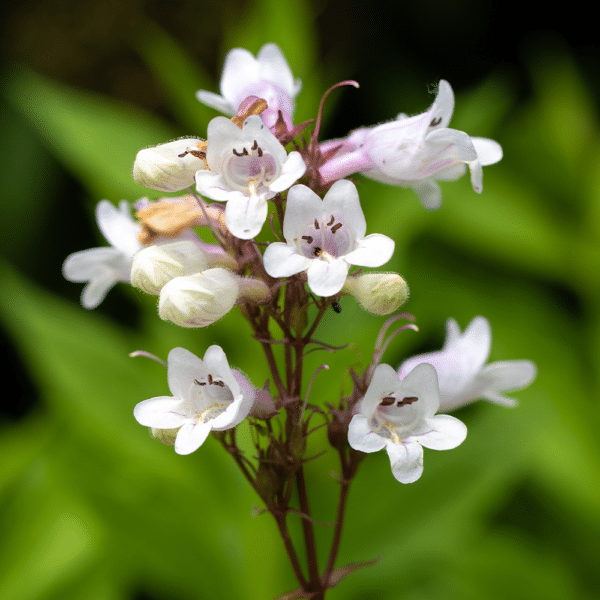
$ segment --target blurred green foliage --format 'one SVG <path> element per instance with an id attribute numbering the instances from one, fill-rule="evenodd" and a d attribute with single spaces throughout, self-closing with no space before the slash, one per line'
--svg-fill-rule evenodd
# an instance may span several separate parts
<path id="1" fill-rule="evenodd" d="M 482 196 L 472 192 L 467 178 L 443 186 L 443 208 L 432 214 L 423 209 L 412 192 L 357 178 L 370 232 L 382 232 L 396 239 L 396 254 L 387 268 L 403 273 L 412 291 L 406 309 L 416 315 L 421 332 L 401 334 L 384 360 L 395 365 L 411 353 L 441 348 L 445 318 L 455 317 L 464 328 L 477 313 L 487 316 L 493 329 L 492 360 L 530 358 L 538 364 L 539 376 L 514 411 L 480 403 L 457 413 L 470 427 L 466 443 L 449 453 L 426 452 L 424 476 L 407 487 L 393 480 L 385 452 L 367 458 L 352 489 L 339 564 L 382 557 L 375 566 L 357 571 L 330 593 L 331 600 L 524 599 L 592 599 L 598 591 L 597 551 L 600 540 L 600 211 L 600 139 L 595 105 L 569 56 L 556 50 L 530 60 L 532 97 L 518 105 L 509 79 L 495 73 L 459 97 L 452 127 L 501 141 L 506 155 L 501 164 L 486 168 Z M 1 263 L 0 318 L 42 401 L 22 419 L 0 423 L 0 597 L 4 600 L 93 600 L 236 598 L 265 600 L 295 586 L 277 531 L 268 515 L 253 516 L 259 500 L 212 438 L 194 455 L 183 458 L 151 438 L 131 417 L 136 402 L 168 392 L 165 371 L 154 362 L 128 358 L 128 353 L 141 348 L 163 357 L 177 345 L 201 355 L 211 342 L 223 345 L 231 362 L 261 385 L 267 368 L 249 337 L 249 328 L 235 312 L 206 330 L 184 331 L 157 319 L 155 300 L 127 288 L 112 292 L 135 309 L 137 322 L 126 328 L 101 312 L 90 312 L 32 282 L 6 260 Z M 137 108 L 60 85 L 26 70 L 13 70 L 4 82 L 5 114 L 1 151 L 11 171 L 3 201 L 3 252 L 11 261 L 53 242 L 43 223 L 52 210 L 53 161 L 58 161 L 80 181 L 88 195 L 87 215 L 101 198 L 134 200 L 148 194 L 129 179 L 136 150 L 187 133 L 198 136 L 214 113 L 194 101 L 195 89 L 217 87 L 162 30 L 145 24 L 137 48 L 179 116 L 177 127 Z M 299 99 L 298 120 L 313 118 L 321 93 L 333 82 L 318 61 L 309 15 L 301 0 L 285 3 L 263 0 L 250 18 L 231 22 L 221 52 L 238 45 L 256 52 L 265 41 L 278 41 L 304 87 Z M 332 369 L 317 376 L 312 402 L 333 401 L 348 384 L 347 366 L 367 362 L 382 319 L 363 313 L 351 297 L 342 299 L 342 314 L 329 314 L 319 331 L 322 340 L 351 347 L 335 354 L 312 353 L 306 373 L 326 361 Z M 332 452 L 307 465 L 314 518 L 327 523 L 334 520 L 337 466 Z M 325 526 L 318 531 L 321 556 L 325 555 L 331 531 Z M 387 100 L 390 118 L 403 108 L 392 95 Z M 80 227 L 68 213 L 62 237 Z M 363 88 L 335 92 L 368 96 L 378 91 Z M 324 431 L 314 435 L 315 452 L 325 447 Z M 10 402 L 10 373 L 5 376 L 5 399 Z"/>

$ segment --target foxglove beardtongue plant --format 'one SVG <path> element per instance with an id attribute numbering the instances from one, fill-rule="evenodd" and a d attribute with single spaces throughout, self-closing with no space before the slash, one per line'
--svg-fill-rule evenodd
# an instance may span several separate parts
<path id="1" fill-rule="evenodd" d="M 515 404 L 501 392 L 529 385 L 535 376 L 535 366 L 530 361 L 507 361 L 485 365 L 492 341 L 488 321 L 478 316 L 462 335 L 453 319 L 448 322 L 446 343 L 441 351 L 406 359 L 398 372 L 380 361 L 396 335 L 417 328 L 410 313 L 393 314 L 408 300 L 408 284 L 397 272 L 362 272 L 362 267 L 379 268 L 391 259 L 396 243 L 381 233 L 369 233 L 356 185 L 344 178 L 359 172 L 372 179 L 413 188 L 428 208 L 438 207 L 442 196 L 436 180 L 455 179 L 469 166 L 475 190 L 481 192 L 481 166 L 501 160 L 499 144 L 448 128 L 455 101 L 449 84 L 441 80 L 435 102 L 426 113 L 355 131 L 346 138 L 323 143 L 318 140 L 325 99 L 334 90 L 357 82 L 346 81 L 333 85 L 323 96 L 312 133 L 302 138 L 310 122 L 293 124 L 294 103 L 300 88 L 278 46 L 266 44 L 255 59 L 247 50 L 235 49 L 226 58 L 219 95 L 198 91 L 198 99 L 234 117 L 216 117 L 207 125 L 206 140 L 190 137 L 139 151 L 132 170 L 135 181 L 154 190 L 173 192 L 188 188 L 185 196 L 137 200 L 134 220 L 126 201 L 118 209 L 105 200 L 97 206 L 97 222 L 110 245 L 69 255 L 62 269 L 67 280 L 88 282 L 81 299 L 86 308 L 96 307 L 116 281 L 125 281 L 158 300 L 159 318 L 184 328 L 204 328 L 238 310 L 252 329 L 246 341 L 241 328 L 235 341 L 246 361 L 255 361 L 255 347 L 261 346 L 267 368 L 258 390 L 241 371 L 231 369 L 221 347 L 210 345 L 202 360 L 181 347 L 168 354 L 167 377 L 172 396 L 158 396 L 138 403 L 133 412 L 136 420 L 179 454 L 190 454 L 205 443 L 221 443 L 274 518 L 299 587 L 281 598 L 323 600 L 328 589 L 358 568 L 372 565 L 373 561 L 336 567 L 349 488 L 365 455 L 386 448 L 395 479 L 411 484 L 423 475 L 423 448 L 448 451 L 465 441 L 466 425 L 443 413 L 480 397 L 505 405 Z M 306 375 L 306 355 L 315 350 L 343 350 L 319 339 L 319 325 L 330 308 L 340 314 L 342 296 L 352 296 L 368 313 L 390 316 L 377 334 L 373 354 L 363 365 L 335 374 L 325 365 Z M 308 459 L 307 438 L 320 433 L 319 418 L 340 461 L 338 509 L 328 558 L 322 565 L 317 558 L 316 521 L 312 516 L 304 464 Z M 329 389 L 341 389 L 341 381 L 352 382 L 347 394 L 334 401 L 328 394 L 312 395 L 315 377 L 330 382 Z M 306 558 L 301 561 L 290 519 L 300 520 Z M 237 426 L 251 429 L 251 451 L 237 443 Z M 148 351 L 135 351 L 131 356 L 146 356 L 166 364 Z M 268 240 L 256 242 L 259 233 Z"/>

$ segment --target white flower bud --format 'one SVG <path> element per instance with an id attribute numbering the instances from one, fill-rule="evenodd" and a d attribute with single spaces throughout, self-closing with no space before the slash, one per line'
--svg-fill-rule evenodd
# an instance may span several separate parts
<path id="1" fill-rule="evenodd" d="M 190 276 L 177 277 L 169 282 L 161 289 L 159 300 L 159 315 L 163 320 L 167 320 L 183 327 L 204 327 L 216 321 L 229 312 L 234 305 L 238 297 L 239 287 L 236 276 L 232 273 L 222 268 L 212 268 Z"/>
<path id="2" fill-rule="evenodd" d="M 342 291 L 355 297 L 364 310 L 380 316 L 390 314 L 398 309 L 408 298 L 409 292 L 408 287 L 404 279 L 396 273 L 371 273 L 347 278 Z"/>
<path id="3" fill-rule="evenodd" d="M 202 249 L 192 241 L 182 241 L 145 247 L 134 256 L 131 273 L 131 284 L 149 294 L 158 295 L 163 287 L 174 278 L 195 273 L 202 271 L 208 267 L 208 260 Z"/>
<path id="4" fill-rule="evenodd" d="M 198 152 L 200 139 L 181 139 L 175 141 L 144 149 L 139 151 L 134 162 L 132 175 L 135 182 L 148 188 L 170 192 L 180 191 L 195 184 L 195 175 L 198 170 L 206 169 L 204 161 L 189 151 Z"/>

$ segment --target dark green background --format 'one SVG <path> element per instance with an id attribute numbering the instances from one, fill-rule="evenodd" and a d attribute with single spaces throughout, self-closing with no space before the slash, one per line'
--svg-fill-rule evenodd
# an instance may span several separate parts
<path id="1" fill-rule="evenodd" d="M 360 3 L 250 2 L 34 2 L 14 7 L 3 25 L 3 80 L 1 106 L 2 208 L 0 315 L 6 346 L 3 404 L 0 420 L 0 596 L 4 600 L 177 600 L 219 598 L 269 599 L 295 586 L 271 517 L 252 512 L 260 502 L 213 439 L 186 458 L 150 438 L 131 416 L 135 403 L 168 392 L 164 370 L 152 362 L 126 357 L 131 350 L 144 349 L 164 357 L 172 347 L 182 346 L 201 355 L 210 343 L 222 344 L 231 362 L 261 385 L 267 370 L 244 322 L 234 313 L 206 330 L 185 331 L 158 320 L 154 299 L 120 285 L 96 311 L 87 312 L 77 304 L 82 286 L 61 280 L 60 265 L 68 253 L 102 244 L 92 213 L 101 198 L 137 200 L 148 192 L 129 181 L 136 150 L 183 135 L 202 136 L 214 112 L 194 100 L 197 88 L 216 90 L 223 57 L 235 45 L 255 52 L 267 41 L 278 42 L 303 85 L 295 120 L 314 118 L 321 93 L 340 79 L 357 78 L 362 88 L 337 90 L 327 102 L 325 132 L 330 137 L 344 135 L 349 129 L 424 110 L 432 102 L 427 90 L 441 78 L 449 79 L 458 97 L 452 127 L 499 140 L 506 154 L 501 163 L 484 169 L 484 194 L 474 194 L 467 178 L 443 185 L 443 205 L 436 213 L 425 212 L 412 192 L 357 178 L 369 230 L 394 237 L 397 251 L 387 268 L 405 276 L 412 292 L 406 309 L 415 315 L 421 332 L 400 335 L 384 357 L 393 366 L 410 354 L 442 347 L 445 319 L 455 317 L 463 329 L 476 314 L 487 316 L 493 329 L 492 360 L 529 358 L 537 363 L 540 374 L 513 411 L 480 402 L 457 413 L 470 428 L 466 443 L 451 452 L 426 451 L 424 476 L 407 487 L 394 481 L 385 452 L 367 457 L 352 489 L 339 564 L 382 557 L 376 566 L 354 573 L 330 593 L 332 599 L 590 599 L 598 597 L 597 551 L 600 544 L 600 370 L 600 144 L 598 124 L 598 49 L 584 13 L 541 11 L 526 21 L 516 5 Z M 332 370 L 318 374 L 311 401 L 323 404 L 349 388 L 345 368 L 367 362 L 382 319 L 363 313 L 351 298 L 343 298 L 341 315 L 330 313 L 320 332 L 323 340 L 352 347 L 335 355 L 312 353 L 307 374 L 326 361 Z M 311 502 L 318 521 L 333 521 L 336 462 L 332 452 L 308 465 Z M 320 555 L 324 556 L 331 530 L 319 530 Z M 314 452 L 325 447 L 324 434 L 315 434 Z M 570 27 L 569 14 L 577 15 L 577 29 Z"/>

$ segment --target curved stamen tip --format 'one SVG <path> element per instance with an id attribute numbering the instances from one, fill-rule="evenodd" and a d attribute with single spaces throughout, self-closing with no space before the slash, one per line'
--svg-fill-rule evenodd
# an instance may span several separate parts
<path id="1" fill-rule="evenodd" d="M 319 107 L 315 128 L 311 137 L 311 144 L 316 144 L 317 142 L 321 124 L 324 105 L 325 100 L 332 91 L 340 87 L 345 86 L 352 86 L 356 88 L 360 87 L 358 83 L 354 80 L 344 80 L 344 81 L 337 83 L 332 86 L 323 94 Z"/>
<path id="2" fill-rule="evenodd" d="M 167 363 L 158 357 L 146 351 L 140 350 L 129 353 L 128 357 L 144 357 L 149 358 L 157 362 L 166 368 L 167 368 Z"/>

